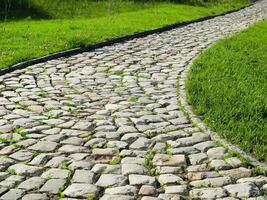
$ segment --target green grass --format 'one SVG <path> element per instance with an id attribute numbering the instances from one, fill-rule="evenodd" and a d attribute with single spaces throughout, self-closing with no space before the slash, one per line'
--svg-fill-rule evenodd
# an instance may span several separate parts
<path id="1" fill-rule="evenodd" d="M 267 31 L 267 21 L 263 21 L 232 37 L 220 41 L 215 45 L 203 53 L 194 63 L 190 71 L 186 85 L 188 102 L 193 105 L 195 112 L 203 116 L 205 122 L 215 131 L 233 143 L 238 145 L 244 150 L 255 155 L 261 160 L 267 162 L 267 89 Z"/>
<path id="2" fill-rule="evenodd" d="M 60 0 L 1 0 L 6 3 L 0 4 L 0 19 L 3 20 L 33 19 L 53 19 L 92 18 L 101 17 L 109 15 L 113 15 L 119 13 L 127 12 L 136 11 L 149 8 L 159 3 L 158 1 L 143 1 L 121 0 Z M 5 7 L 6 7 L 9 1 L 9 6 L 8 12 Z"/>
<path id="3" fill-rule="evenodd" d="M 140 1 L 104 0 L 100 1 L 84 0 L 79 1 L 73 0 L 16 0 L 17 4 L 11 6 L 9 12 L 5 12 L 5 6 L 0 6 L 1 10 L 0 33 L 0 69 L 10 66 L 19 62 L 38 57 L 59 51 L 103 41 L 110 38 L 114 38 L 145 30 L 157 28 L 166 25 L 196 19 L 202 17 L 216 14 L 241 7 L 242 6 L 248 4 L 248 0 L 224 0 L 219 3 L 205 3 L 204 6 L 197 5 L 193 6 L 168 2 L 156 1 L 150 2 L 139 0 Z M 14 3 L 14 0 L 10 1 Z"/>

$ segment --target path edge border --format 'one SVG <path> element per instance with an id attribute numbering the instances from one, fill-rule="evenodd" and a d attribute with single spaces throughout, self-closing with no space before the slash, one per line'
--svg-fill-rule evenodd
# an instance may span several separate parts
<path id="1" fill-rule="evenodd" d="M 249 161 L 251 165 L 255 167 L 259 167 L 266 171 L 267 171 L 267 164 L 263 162 L 260 161 L 252 155 L 248 153 L 247 153 L 237 146 L 227 141 L 223 138 L 217 133 L 211 130 L 207 124 L 203 122 L 200 116 L 196 115 L 192 106 L 188 104 L 186 96 L 186 83 L 188 76 L 187 76 L 193 64 L 193 62 L 201 55 L 197 55 L 194 59 L 189 62 L 186 67 L 181 73 L 178 77 L 178 90 L 177 88 L 178 96 L 178 102 L 182 108 L 184 113 L 186 114 L 190 121 L 203 131 L 206 134 L 210 136 L 213 141 L 218 142 L 223 146 L 229 150 L 231 150 L 237 152 L 244 158 Z M 216 42 L 209 46 L 207 47 L 209 48 L 216 43 Z"/>
<path id="2" fill-rule="evenodd" d="M 232 13 L 237 12 L 245 8 L 252 6 L 255 2 L 255 0 L 248 5 L 244 6 L 243 6 L 237 9 L 231 10 L 220 14 L 208 16 L 189 21 L 175 23 L 170 25 L 168 25 L 155 29 L 138 32 L 128 35 L 116 38 L 107 39 L 107 40 L 82 47 L 75 48 L 61 51 L 44 56 L 37 58 L 31 59 L 11 66 L 0 70 L 0 76 L 14 71 L 23 69 L 29 66 L 37 64 L 51 60 L 59 58 L 66 57 L 74 55 L 81 53 L 90 51 L 103 47 L 112 45 L 117 43 L 121 43 L 134 39 L 145 37 L 152 34 L 161 33 L 167 31 L 169 31 L 173 29 L 200 22 L 215 18 L 216 17 L 223 16 Z"/>

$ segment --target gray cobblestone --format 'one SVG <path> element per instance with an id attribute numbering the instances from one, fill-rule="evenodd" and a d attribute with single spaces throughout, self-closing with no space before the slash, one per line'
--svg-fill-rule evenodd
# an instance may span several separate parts
<path id="1" fill-rule="evenodd" d="M 57 194 L 60 188 L 63 187 L 66 182 L 66 180 L 62 179 L 50 179 L 41 187 L 40 191 L 43 192 L 47 192 L 53 194 Z"/>
<path id="2" fill-rule="evenodd" d="M 90 184 L 74 183 L 75 184 L 71 184 L 64 192 L 64 196 L 65 195 L 68 197 L 75 197 L 73 198 L 81 197 L 86 198 L 90 196 L 94 197 L 97 196 L 97 195 L 100 190 L 97 186 Z"/>

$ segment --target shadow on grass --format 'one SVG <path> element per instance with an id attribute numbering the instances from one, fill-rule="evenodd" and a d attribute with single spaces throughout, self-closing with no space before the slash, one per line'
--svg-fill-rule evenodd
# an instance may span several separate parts
<path id="1" fill-rule="evenodd" d="M 168 2 L 177 3 L 191 5 L 205 6 L 208 3 L 216 3 L 217 1 L 217 3 L 221 0 L 133 0 L 136 2 L 156 2 L 154 3 L 159 2 Z"/>
<path id="2" fill-rule="evenodd" d="M 1 0 L 0 7 L 0 21 L 13 20 L 28 19 L 26 18 L 33 19 L 49 19 L 51 18 L 49 14 L 45 11 L 39 7 L 33 4 L 28 0 Z"/>
<path id="3" fill-rule="evenodd" d="M 204 5 L 208 2 L 213 2 L 219 0 L 0 0 L 0 21 L 14 21 L 24 19 L 48 19 L 85 17 L 86 18 L 106 16 L 109 13 L 115 13 L 128 12 L 134 10 L 134 11 L 144 9 L 159 4 L 163 2 L 168 2 L 184 4 L 201 6 L 202 4 Z M 137 3 L 134 7 L 132 3 Z"/>

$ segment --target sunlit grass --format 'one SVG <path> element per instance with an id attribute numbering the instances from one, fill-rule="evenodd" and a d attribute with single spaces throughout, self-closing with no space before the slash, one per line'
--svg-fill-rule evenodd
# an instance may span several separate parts
<path id="1" fill-rule="evenodd" d="M 237 8 L 247 4 L 247 0 L 236 0 L 238 1 L 225 0 L 220 3 L 206 3 L 205 6 L 193 6 L 164 1 L 157 1 L 150 3 L 140 0 L 136 2 L 130 1 L 92 1 L 88 0 L 78 1 L 73 0 L 69 1 L 65 0 L 57 7 L 59 0 L 51 1 L 51 4 L 44 0 L 28 0 L 32 3 L 32 7 L 26 7 L 27 12 L 18 12 L 19 7 L 13 10 L 14 17 L 6 21 L 0 22 L 0 68 L 4 68 L 20 62 L 59 51 L 87 45 L 106 40 L 106 39 L 119 37 L 146 30 L 153 29 L 178 22 L 182 22 L 220 13 Z M 86 1 L 96 5 L 91 8 L 80 4 L 76 6 L 71 6 L 70 2 L 83 2 Z M 108 12 L 109 8 L 113 12 Z M 113 2 L 112 6 L 108 5 Z M 30 19 L 27 15 L 31 16 Z"/>
<path id="2" fill-rule="evenodd" d="M 267 31 L 267 21 L 264 21 L 240 33 L 235 36 L 221 41 L 209 49 L 195 61 L 190 71 L 187 83 L 187 92 L 188 100 L 193 106 L 196 113 L 200 114 L 212 129 L 233 143 L 236 144 L 246 151 L 255 155 L 262 160 L 267 161 L 267 89 Z"/>

